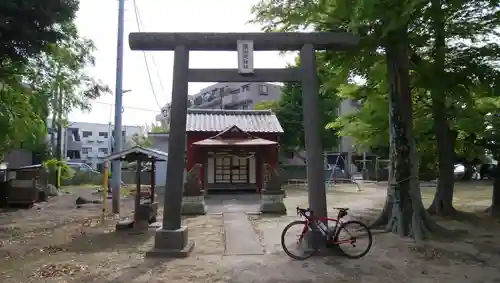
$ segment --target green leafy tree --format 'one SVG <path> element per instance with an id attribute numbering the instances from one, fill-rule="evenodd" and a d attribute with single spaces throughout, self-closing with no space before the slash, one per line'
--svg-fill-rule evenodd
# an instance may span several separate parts
<path id="1" fill-rule="evenodd" d="M 255 110 L 270 110 L 274 112 L 279 108 L 279 100 L 265 100 L 256 104 L 254 107 Z"/>
<path id="2" fill-rule="evenodd" d="M 79 5 L 79 0 L 48 0 L 44 1 L 32 0 L 19 1 L 13 0 L 2 0 L 0 3 L 0 19 L 2 19 L 2 25 L 0 25 L 0 64 L 0 81 L 13 75 L 18 75 L 17 71 L 21 69 L 28 59 L 35 57 L 49 45 L 61 40 L 67 35 L 61 28 L 62 23 L 70 22 L 75 18 Z"/>
<path id="3" fill-rule="evenodd" d="M 412 17 L 420 8 L 421 1 L 389 1 L 381 2 L 357 1 L 328 1 L 312 2 L 267 0 L 261 2 L 253 9 L 258 21 L 264 24 L 271 29 L 294 30 L 309 28 L 326 31 L 341 28 L 349 29 L 362 36 L 361 49 L 343 53 L 326 53 L 321 64 L 329 67 L 327 71 L 329 75 L 325 85 L 331 89 L 338 88 L 350 82 L 353 76 L 362 75 L 367 81 L 367 87 L 375 86 L 379 89 L 385 86 L 389 104 L 391 175 L 391 185 L 388 191 L 387 203 L 381 218 L 377 224 L 385 224 L 388 230 L 403 236 L 411 236 L 418 240 L 423 239 L 425 232 L 443 230 L 429 216 L 423 207 L 418 184 L 418 160 L 413 133 L 413 117 L 410 70 L 408 48 L 410 44 L 409 30 Z M 374 68 L 380 71 L 374 74 Z M 383 74 L 386 80 L 381 79 Z M 375 77 L 369 77 L 373 73 Z"/>
<path id="4" fill-rule="evenodd" d="M 57 174 L 57 172 L 58 168 L 61 172 L 60 174 L 61 180 L 68 180 L 72 179 L 75 174 L 76 173 L 74 169 L 67 165 L 68 164 L 64 161 L 60 161 L 56 159 L 49 159 L 44 162 L 43 165 L 48 170 L 50 174 Z"/>
<path id="5" fill-rule="evenodd" d="M 46 101 L 47 109 L 51 114 L 52 129 L 58 129 L 59 133 L 67 122 L 66 116 L 74 109 L 86 110 L 90 110 L 90 101 L 99 97 L 103 94 L 112 92 L 108 86 L 87 74 L 86 69 L 94 65 L 95 61 L 93 54 L 95 47 L 91 40 L 79 37 L 78 32 L 74 23 L 66 23 L 60 27 L 65 31 L 66 35 L 63 40 L 47 46 L 40 55 L 30 61 L 28 65 L 28 76 L 29 82 L 33 89 L 37 91 L 38 96 Z M 58 159 L 61 151 L 61 142 L 58 138 L 57 145 L 53 139 L 51 143 Z"/>
<path id="6" fill-rule="evenodd" d="M 484 148 L 474 141 L 474 129 L 460 122 L 466 114 L 467 105 L 474 102 L 470 95 L 480 84 L 483 92 L 491 96 L 494 92 L 494 63 L 498 58 L 498 45 L 494 40 L 498 25 L 496 18 L 498 4 L 494 1 L 405 1 L 409 14 L 408 29 L 410 33 L 408 40 L 413 100 L 415 106 L 413 110 L 415 134 L 421 165 L 421 176 L 432 177 L 432 173 L 437 168 L 439 178 L 438 187 L 429 212 L 444 214 L 452 214 L 455 210 L 452 205 L 453 195 L 453 165 L 455 158 L 459 157 L 463 160 L 474 160 L 484 156 Z M 382 152 L 387 149 L 387 136 L 389 128 L 381 115 L 377 115 L 376 111 L 385 112 L 389 101 L 383 99 L 387 92 L 385 88 L 388 84 L 384 65 L 386 61 L 384 45 L 379 43 L 387 31 L 379 20 L 372 24 L 363 13 L 372 8 L 363 8 L 362 12 L 356 12 L 357 17 L 366 23 L 357 27 L 357 32 L 363 36 L 361 44 L 362 52 L 343 55 L 334 54 L 328 61 L 319 63 L 328 65 L 337 72 L 331 80 L 333 87 L 339 88 L 338 84 L 345 84 L 346 78 L 353 75 L 361 76 L 367 81 L 365 85 L 347 84 L 347 96 L 358 97 L 365 102 L 359 114 L 343 117 L 328 126 L 341 129 L 341 133 L 354 136 L 360 144 L 369 144 L 374 152 Z M 260 1 L 254 10 L 259 20 L 271 29 L 294 29 L 311 28 L 324 31 L 332 30 L 332 27 L 349 28 L 356 22 L 348 15 L 352 9 L 343 1 L 325 1 L 303 5 L 298 1 L 270 1 Z M 292 12 L 288 9 L 290 5 L 294 7 Z"/>
<path id="7" fill-rule="evenodd" d="M 48 112 L 47 97 L 40 94 L 40 89 L 31 87 L 29 77 L 30 69 L 28 65 L 33 58 L 37 58 L 48 45 L 53 44 L 65 38 L 66 33 L 62 27 L 64 23 L 71 22 L 75 17 L 79 2 L 70 0 L 64 1 L 53 0 L 41 1 L 22 1 L 6 0 L 0 2 L 0 18 L 4 22 L 0 26 L 0 83 L 0 132 L 0 158 L 8 151 L 14 148 L 24 147 L 30 149 L 38 148 L 43 143 L 46 136 L 46 127 L 45 122 Z"/>
<path id="8" fill-rule="evenodd" d="M 487 149 L 488 153 L 497 161 L 497 165 L 494 174 L 494 179 L 492 199 L 492 203 L 488 210 L 491 216 L 500 217 L 500 165 L 498 162 L 500 160 L 500 116 L 497 111 L 500 107 L 500 97 L 492 97 L 478 96 L 474 94 L 476 99 L 474 101 L 476 106 L 469 111 L 470 116 L 468 118 L 464 118 L 462 122 L 465 124 L 473 123 L 479 129 L 478 125 L 482 125 L 482 131 L 475 131 L 474 141 L 483 147 Z M 473 110 L 476 113 L 472 113 Z"/>
<path id="9" fill-rule="evenodd" d="M 169 131 L 169 127 L 170 126 L 156 123 L 153 123 L 150 128 L 150 132 L 155 133 L 168 133 Z"/>
<path id="10" fill-rule="evenodd" d="M 152 145 L 152 143 L 150 139 L 145 135 L 141 135 L 136 133 L 132 137 L 132 142 L 133 146 L 151 147 Z"/>
<path id="11" fill-rule="evenodd" d="M 275 113 L 283 128 L 284 132 L 280 139 L 280 147 L 284 153 L 292 154 L 299 154 L 305 147 L 302 102 L 302 90 L 299 83 L 285 83 L 281 92 L 280 100 L 276 101 L 264 101 L 256 106 L 256 109 L 270 109 Z M 329 76 L 329 71 L 323 64 L 318 64 L 318 74 L 320 85 L 320 106 L 321 116 L 320 114 L 322 143 L 324 150 L 330 150 L 336 148 L 338 144 L 338 136 L 335 129 L 326 127 L 333 117 L 337 116 L 339 104 L 339 100 L 335 89 L 328 88 L 326 84 Z M 319 60 L 323 60 L 324 54 L 318 54 Z M 297 58 L 296 65 L 301 64 Z"/>
<path id="12" fill-rule="evenodd" d="M 39 104 L 36 97 L 33 96 L 28 88 L 21 84 L 15 81 L 9 81 L 0 86 L 0 158 L 7 152 L 12 149 L 21 147 L 32 148 L 46 136 L 46 130 L 43 115 L 37 108 Z"/>

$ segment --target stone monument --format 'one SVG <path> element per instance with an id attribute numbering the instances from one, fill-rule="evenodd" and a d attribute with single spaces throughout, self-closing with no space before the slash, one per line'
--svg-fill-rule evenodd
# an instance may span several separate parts
<path id="1" fill-rule="evenodd" d="M 203 215 L 207 213 L 207 208 L 205 203 L 204 196 L 205 196 L 200 177 L 202 172 L 200 172 L 202 165 L 198 163 L 191 168 L 191 170 L 187 173 L 186 178 L 184 185 L 182 205 L 182 215 Z"/>
<path id="2" fill-rule="evenodd" d="M 264 164 L 264 175 L 267 180 L 264 180 L 264 187 L 262 191 L 261 200 L 261 207 L 260 209 L 262 213 L 277 214 L 286 214 L 286 208 L 283 201 L 285 196 L 285 192 L 282 187 L 282 179 L 277 169 L 268 164 Z"/>

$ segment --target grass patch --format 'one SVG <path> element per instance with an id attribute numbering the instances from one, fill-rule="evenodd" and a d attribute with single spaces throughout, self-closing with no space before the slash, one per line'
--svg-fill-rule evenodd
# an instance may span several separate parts
<path id="1" fill-rule="evenodd" d="M 65 192 L 69 193 L 82 189 L 94 189 L 100 186 L 93 184 L 83 184 L 81 185 L 73 185 L 61 186 L 59 190 L 61 191 L 59 192 Z"/>

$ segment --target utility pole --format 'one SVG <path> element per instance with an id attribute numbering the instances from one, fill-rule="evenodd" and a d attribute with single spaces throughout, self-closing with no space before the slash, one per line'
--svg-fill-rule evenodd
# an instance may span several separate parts
<path id="1" fill-rule="evenodd" d="M 124 20 L 125 0 L 118 0 L 119 3 L 118 8 L 118 23 L 117 46 L 116 71 L 115 105 L 115 111 L 114 144 L 114 152 L 118 152 L 122 150 L 122 143 L 123 139 L 122 134 L 122 104 L 123 88 L 122 84 L 123 80 L 123 52 L 124 30 Z M 112 166 L 113 170 L 112 175 L 112 213 L 118 214 L 120 209 L 120 197 L 121 175 L 121 160 L 116 160 Z"/>

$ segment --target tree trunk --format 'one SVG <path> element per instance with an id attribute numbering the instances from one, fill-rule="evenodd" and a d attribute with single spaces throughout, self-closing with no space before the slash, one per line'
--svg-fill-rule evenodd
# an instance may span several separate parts
<path id="1" fill-rule="evenodd" d="M 446 215 L 452 214 L 456 211 L 453 206 L 454 178 L 454 140 L 446 115 L 446 91 L 439 80 L 433 79 L 438 82 L 433 85 L 431 93 L 432 107 L 432 114 L 434 121 L 434 128 L 437 144 L 438 166 L 438 182 L 436 192 L 432 203 L 428 210 L 431 213 Z M 441 4 L 441 0 L 431 0 L 431 14 L 435 38 L 434 45 L 434 53 L 433 76 L 441 78 L 445 76 L 444 67 L 445 69 L 445 46 L 444 13 Z"/>
<path id="2" fill-rule="evenodd" d="M 488 208 L 490 216 L 496 217 L 500 217 L 500 162 L 499 162 L 496 167 L 494 173 L 494 182 L 493 186 L 492 203 L 489 209 Z M 499 160 L 500 160 L 500 156 L 498 156 L 494 159 Z"/>
<path id="3" fill-rule="evenodd" d="M 57 93 L 57 112 L 58 110 L 57 117 L 58 120 L 57 125 L 57 142 L 55 158 L 59 161 L 61 160 L 62 152 L 62 134 L 63 134 L 61 122 L 62 120 L 62 92 L 60 88 L 58 88 Z M 58 190 L 60 187 L 60 177 L 58 174 L 59 167 L 58 169 L 55 173 L 55 178 L 56 180 L 55 185 Z"/>
<path id="4" fill-rule="evenodd" d="M 57 124 L 57 101 L 55 97 L 58 97 L 56 96 L 52 98 L 52 112 L 51 131 L 52 129 L 51 137 L 51 141 L 50 139 L 51 145 L 51 152 L 53 157 L 54 157 L 57 149 L 55 133 L 54 134 L 54 130 L 56 130 Z"/>
<path id="5" fill-rule="evenodd" d="M 387 67 L 389 86 L 389 107 L 390 135 L 390 176 L 386 204 L 381 216 L 372 226 L 386 225 L 386 230 L 404 236 L 412 237 L 418 241 L 423 240 L 427 232 L 436 230 L 440 228 L 429 216 L 423 207 L 418 180 L 418 158 L 412 130 L 412 104 L 409 75 L 408 38 L 407 27 L 405 26 L 396 30 L 390 31 L 385 38 Z"/>

